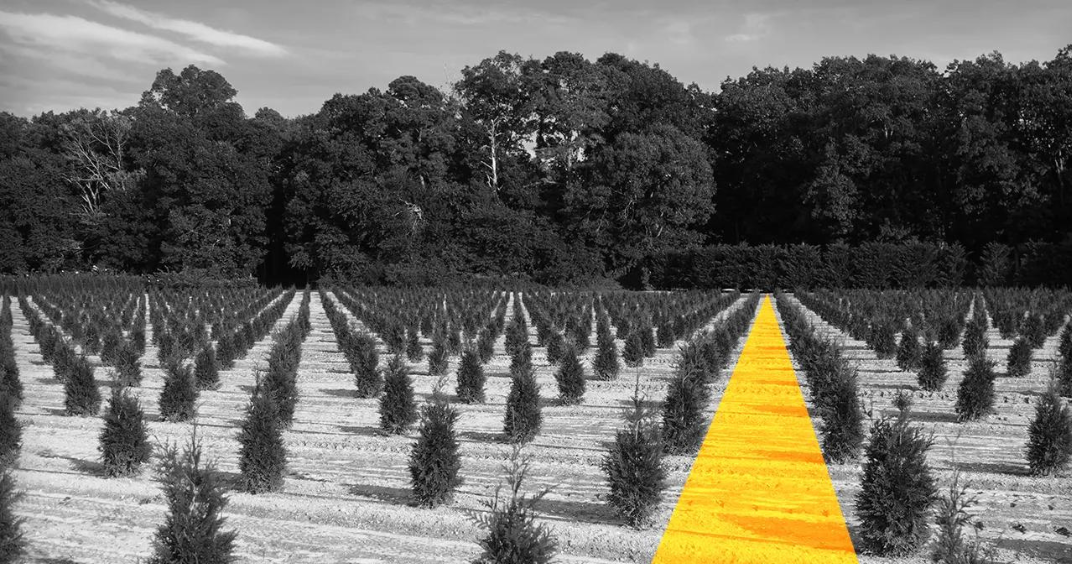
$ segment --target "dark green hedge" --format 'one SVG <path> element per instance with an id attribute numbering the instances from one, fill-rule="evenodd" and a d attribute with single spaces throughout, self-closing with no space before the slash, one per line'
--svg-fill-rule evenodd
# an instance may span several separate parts
<path id="1" fill-rule="evenodd" d="M 792 289 L 801 288 L 906 288 L 974 285 L 989 286 L 1040 286 L 1059 287 L 1072 285 L 1072 243 L 1031 242 L 1014 247 L 993 243 L 987 245 L 972 259 L 959 244 L 914 243 L 910 244 L 866 243 L 858 246 L 834 245 L 823 247 L 808 245 L 715 245 L 693 250 L 674 251 L 649 258 L 646 264 L 651 287 L 661 289 L 684 288 Z"/>
<path id="2" fill-rule="evenodd" d="M 867 243 L 856 247 L 834 245 L 824 248 L 808 245 L 714 245 L 695 250 L 676 251 L 652 257 L 648 265 L 651 286 L 658 288 L 758 288 L 767 290 L 824 287 L 885 288 L 940 287 L 968 284 L 969 259 L 961 245 Z"/>

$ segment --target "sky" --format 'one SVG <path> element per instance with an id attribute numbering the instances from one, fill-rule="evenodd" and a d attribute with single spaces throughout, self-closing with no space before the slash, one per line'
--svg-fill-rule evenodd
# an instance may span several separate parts
<path id="1" fill-rule="evenodd" d="M 407 74 L 444 89 L 467 67 L 502 50 L 540 59 L 559 51 L 580 52 L 593 61 L 607 51 L 658 64 L 686 84 L 693 83 L 715 92 L 723 80 L 745 75 L 754 67 L 809 67 L 825 56 L 896 55 L 928 60 L 943 68 L 954 60 L 972 59 L 997 50 L 1010 62 L 1052 59 L 1060 48 L 1072 43 L 1072 0 L 671 0 L 642 2 L 631 0 L 309 0 L 298 2 L 190 0 L 3 0 L 0 4 L 0 110 L 24 116 L 83 107 L 110 109 L 134 106 L 160 69 L 180 70 L 190 64 L 220 72 L 238 91 L 237 100 L 250 116 L 260 107 L 270 107 L 289 117 L 315 112 L 335 93 L 354 94 L 385 87 L 393 79 Z"/>

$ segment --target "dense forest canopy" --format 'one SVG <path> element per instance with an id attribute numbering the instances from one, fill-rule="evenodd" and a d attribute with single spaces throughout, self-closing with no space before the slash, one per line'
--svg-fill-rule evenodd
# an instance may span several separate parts
<path id="1" fill-rule="evenodd" d="M 895 57 L 829 57 L 806 69 L 755 69 L 745 77 L 725 80 L 716 94 L 685 84 L 657 66 L 608 53 L 595 61 L 564 51 L 540 60 L 502 52 L 464 69 L 448 93 L 407 75 L 361 94 L 336 94 L 315 114 L 289 119 L 266 107 L 249 116 L 234 100 L 236 90 L 217 72 L 196 68 L 161 70 L 136 106 L 117 111 L 81 110 L 23 118 L 0 112 L 0 273 L 95 268 L 132 272 L 179 271 L 280 280 L 314 279 L 329 274 L 363 281 L 396 282 L 455 272 L 529 277 L 546 284 L 623 275 L 654 254 L 716 243 L 771 243 L 956 242 L 976 254 L 989 242 L 1067 241 L 1072 223 L 1072 45 L 1049 61 L 1009 64 L 997 52 L 940 69 L 926 61 Z"/>

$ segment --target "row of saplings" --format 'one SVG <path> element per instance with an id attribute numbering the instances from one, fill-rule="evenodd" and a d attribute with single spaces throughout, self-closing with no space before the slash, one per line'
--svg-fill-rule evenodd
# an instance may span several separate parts
<path id="1" fill-rule="evenodd" d="M 881 555 L 902 556 L 919 550 L 932 534 L 928 523 L 932 510 L 938 531 L 931 555 L 934 561 L 949 564 L 985 562 L 989 553 L 979 541 L 966 538 L 962 530 L 972 522 L 966 511 L 975 501 L 966 494 L 968 485 L 960 483 L 959 472 L 955 472 L 947 494 L 940 497 L 936 480 L 925 458 L 933 442 L 920 427 L 910 424 L 911 395 L 901 392 L 895 397 L 896 416 L 885 416 L 873 421 L 866 450 L 860 491 L 856 497 L 856 510 L 861 523 L 860 534 L 868 550 Z M 864 440 L 864 417 L 858 398 L 856 371 L 841 355 L 838 345 L 815 330 L 801 310 L 782 297 L 777 303 L 790 340 L 790 351 L 803 370 L 821 420 L 819 430 L 825 459 L 835 462 L 856 458 Z M 1055 381 L 1037 402 L 1035 418 L 1030 426 L 1026 454 L 1031 471 L 1038 476 L 1056 473 L 1067 468 L 1072 454 L 1072 410 L 1057 395 L 1066 381 Z M 956 411 L 963 421 L 989 414 L 993 404 L 993 362 L 986 360 L 985 329 L 978 329 L 986 315 L 977 311 L 965 330 L 965 346 L 971 363 L 958 392 Z M 1068 370 L 1072 348 L 1072 331 L 1066 329 L 1062 336 L 1063 370 Z M 921 375 L 934 370 L 937 361 L 922 364 Z"/>

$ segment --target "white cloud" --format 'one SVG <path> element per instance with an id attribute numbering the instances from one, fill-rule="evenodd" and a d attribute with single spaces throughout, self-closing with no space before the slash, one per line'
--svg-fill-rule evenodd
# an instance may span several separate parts
<path id="1" fill-rule="evenodd" d="M 216 46 L 241 49 L 250 53 L 263 56 L 281 56 L 287 54 L 287 50 L 282 46 L 246 35 L 218 29 L 199 22 L 174 18 L 146 11 L 130 6 L 106 0 L 88 0 L 89 4 L 113 16 L 142 24 L 154 29 L 178 33 L 196 41 Z"/>
<path id="2" fill-rule="evenodd" d="M 668 23 L 664 29 L 669 41 L 677 45 L 691 45 L 695 40 L 692 31 L 692 23 L 684 20 L 676 20 Z"/>
<path id="3" fill-rule="evenodd" d="M 769 22 L 771 16 L 769 14 L 753 13 L 745 14 L 745 22 L 741 29 L 738 33 L 730 35 L 724 39 L 728 42 L 750 42 L 755 41 L 769 34 L 771 30 Z"/>
<path id="4" fill-rule="evenodd" d="M 220 66 L 226 63 L 218 57 L 187 47 L 166 39 L 109 26 L 74 16 L 57 16 L 49 14 L 26 14 L 0 11 L 0 28 L 17 43 L 37 48 L 42 48 L 69 53 L 101 55 L 121 61 L 165 65 L 181 62 L 201 63 Z"/>

